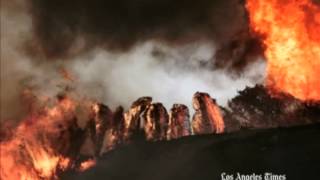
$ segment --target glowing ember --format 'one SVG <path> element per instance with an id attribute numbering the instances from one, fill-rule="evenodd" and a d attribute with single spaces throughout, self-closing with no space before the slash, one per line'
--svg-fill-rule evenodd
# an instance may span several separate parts
<path id="1" fill-rule="evenodd" d="M 79 171 L 83 172 L 84 171 L 96 165 L 96 161 L 92 159 L 89 159 L 89 160 L 82 162 L 80 166 Z"/>
<path id="2" fill-rule="evenodd" d="M 267 85 L 274 90 L 288 93 L 301 100 L 320 100 L 320 79 L 318 76 L 320 72 L 320 6 L 309 0 L 290 1 L 286 0 L 248 0 L 246 6 L 249 12 L 251 26 L 254 31 L 264 36 L 264 43 L 266 47 L 265 55 L 268 60 L 267 75 Z"/>

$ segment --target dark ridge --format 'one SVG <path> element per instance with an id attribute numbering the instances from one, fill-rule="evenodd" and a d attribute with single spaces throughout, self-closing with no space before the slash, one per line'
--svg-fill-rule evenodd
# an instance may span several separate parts
<path id="1" fill-rule="evenodd" d="M 135 180 L 171 180 L 182 179 L 186 180 L 203 179 L 221 179 L 221 173 L 224 172 L 236 175 L 237 172 L 248 174 L 259 174 L 269 172 L 276 174 L 285 174 L 287 179 L 293 180 L 310 179 L 316 179 L 318 176 L 318 166 L 320 159 L 320 145 L 318 141 L 320 137 L 320 124 L 313 125 L 265 130 L 241 130 L 240 132 L 218 135 L 206 135 L 185 137 L 177 140 L 156 142 L 138 142 L 125 146 L 119 148 L 106 154 L 98 160 L 97 166 L 83 173 L 74 173 L 70 172 L 63 175 L 61 179 L 75 179 L 79 180 L 96 179 L 105 179 L 122 180 L 126 179 Z"/>

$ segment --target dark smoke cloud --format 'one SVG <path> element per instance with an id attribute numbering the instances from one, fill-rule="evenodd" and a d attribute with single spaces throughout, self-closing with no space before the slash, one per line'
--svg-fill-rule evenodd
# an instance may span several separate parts
<path id="1" fill-rule="evenodd" d="M 256 38 L 251 36 L 248 31 L 241 34 L 240 34 L 235 38 L 220 45 L 216 52 L 215 57 L 216 61 L 212 62 L 214 63 L 214 67 L 218 69 L 220 68 L 224 68 L 231 71 L 235 73 L 240 73 L 246 68 L 248 64 L 252 64 L 254 62 L 258 59 L 258 57 L 262 56 L 264 50 L 260 40 Z"/>
<path id="2" fill-rule="evenodd" d="M 184 44 L 199 40 L 206 40 L 223 45 L 222 52 L 228 51 L 232 43 L 247 44 L 246 40 L 242 39 L 248 31 L 247 19 L 243 1 L 237 0 L 200 0 L 196 1 L 192 0 L 123 0 L 79 0 L 75 1 L 57 0 L 31 0 L 30 8 L 32 15 L 34 25 L 33 29 L 37 43 L 30 52 L 34 54 L 42 54 L 47 58 L 62 58 L 85 52 L 89 49 L 99 47 L 118 52 L 126 51 L 135 45 L 144 41 L 150 40 L 154 40 L 175 45 Z M 34 48 L 40 50 L 35 52 Z"/>
<path id="3" fill-rule="evenodd" d="M 128 106 L 136 99 L 141 96 L 151 96 L 157 101 L 163 102 L 169 109 L 173 103 L 182 103 L 191 106 L 191 98 L 194 92 L 199 91 L 207 92 L 217 99 L 218 103 L 224 105 L 228 99 L 236 95 L 237 91 L 242 89 L 247 85 L 252 85 L 262 82 L 265 66 L 262 60 L 247 64 L 255 53 L 256 41 L 250 37 L 244 3 L 237 0 L 217 1 L 201 0 L 197 1 L 159 0 L 148 1 L 144 0 L 125 0 L 111 1 L 93 0 L 89 1 L 81 0 L 76 1 L 48 0 L 4 0 L 0 7 L 1 21 L 1 77 L 0 120 L 20 119 L 27 111 L 21 102 L 21 93 L 26 87 L 32 89 L 38 96 L 53 97 L 67 86 L 73 89 L 86 97 L 95 99 L 113 107 L 120 105 Z M 61 76 L 61 68 L 65 69 L 75 76 L 76 82 L 66 82 Z M 242 69 L 242 74 L 234 76 L 224 69 Z"/>

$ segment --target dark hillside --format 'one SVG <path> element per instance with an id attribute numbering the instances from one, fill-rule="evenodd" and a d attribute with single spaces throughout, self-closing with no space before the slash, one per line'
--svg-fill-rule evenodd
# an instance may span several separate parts
<path id="1" fill-rule="evenodd" d="M 287 180 L 316 179 L 319 177 L 320 169 L 320 124 L 305 126 L 264 130 L 242 130 L 236 133 L 220 135 L 209 135 L 186 137 L 178 140 L 157 142 L 136 142 L 130 145 L 120 147 L 115 150 L 108 153 L 98 160 L 97 166 L 84 173 L 67 173 L 63 175 L 63 179 L 91 180 L 95 179 L 118 180 L 126 179 L 135 180 L 176 180 L 180 179 L 189 180 L 212 180 L 221 179 L 221 173 L 224 172 L 234 174 L 238 172 L 250 174 L 255 173 L 271 172 L 275 174 L 286 174 Z"/>

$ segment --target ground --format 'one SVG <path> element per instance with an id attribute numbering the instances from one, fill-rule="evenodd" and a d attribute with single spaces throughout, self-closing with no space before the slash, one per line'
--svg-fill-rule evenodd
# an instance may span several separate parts
<path id="1" fill-rule="evenodd" d="M 90 179 L 122 180 L 126 179 L 131 180 L 176 180 L 180 179 L 187 180 L 217 180 L 221 179 L 221 173 L 234 174 L 238 172 L 245 174 L 262 174 L 266 172 L 270 172 L 276 174 L 285 174 L 287 180 L 318 179 L 320 172 L 320 145 L 319 141 L 320 137 L 320 124 L 304 126 L 263 130 L 242 130 L 238 132 L 229 134 L 215 135 L 191 136 L 172 141 L 152 142 L 137 142 L 117 148 L 106 154 L 100 159 L 95 167 L 83 173 L 67 173 L 62 176 L 62 179 L 75 179 L 79 180 Z"/>

